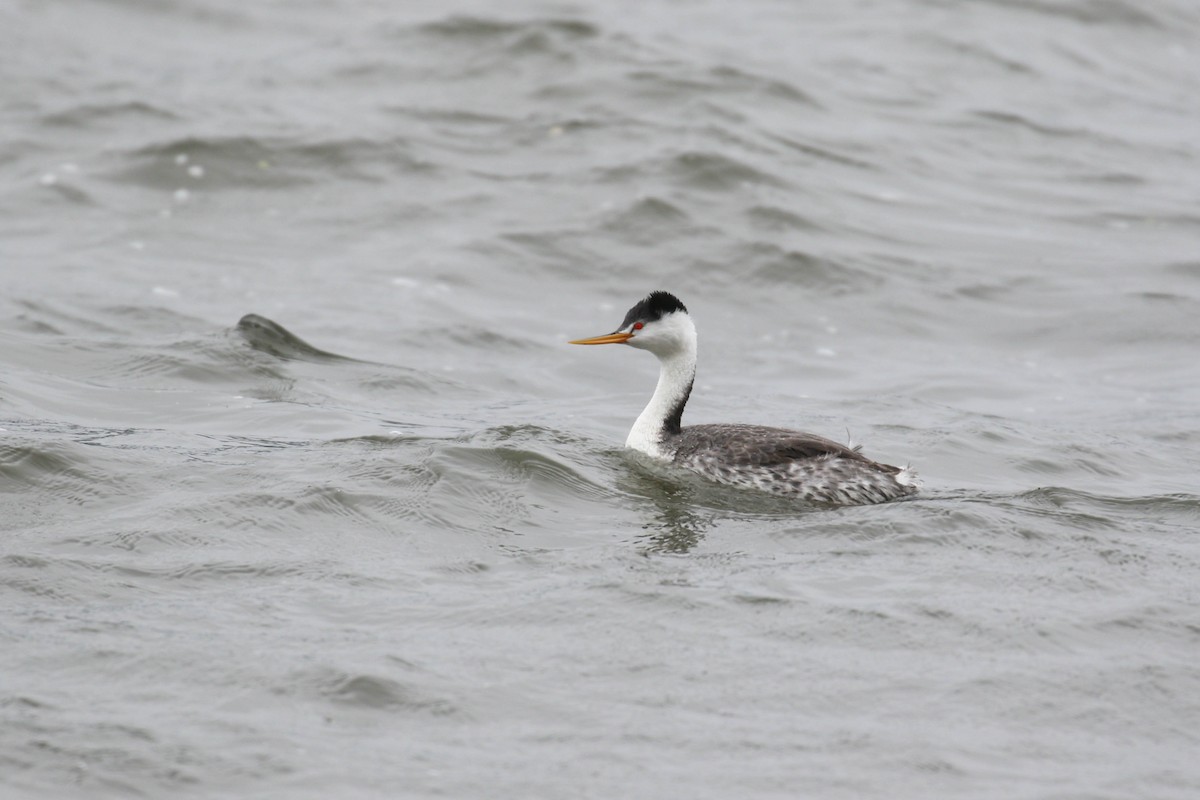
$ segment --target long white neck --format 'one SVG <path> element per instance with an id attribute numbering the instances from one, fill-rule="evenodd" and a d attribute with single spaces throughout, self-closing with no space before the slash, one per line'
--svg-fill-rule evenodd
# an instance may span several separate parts
<path id="1" fill-rule="evenodd" d="M 660 373 L 654 394 L 635 422 L 626 441 L 626 446 L 659 458 L 671 456 L 662 446 L 663 441 L 679 433 L 683 409 L 691 392 L 696 370 L 696 346 L 694 336 L 667 355 L 660 356 Z"/>

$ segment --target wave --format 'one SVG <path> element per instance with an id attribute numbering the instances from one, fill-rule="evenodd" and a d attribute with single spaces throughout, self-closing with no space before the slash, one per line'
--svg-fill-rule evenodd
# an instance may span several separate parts
<path id="1" fill-rule="evenodd" d="M 183 117 L 169 109 L 148 102 L 120 100 L 108 102 L 82 102 L 44 114 L 41 118 L 42 123 L 49 126 L 58 126 L 70 128 L 111 128 L 119 130 L 131 125 L 135 126 L 164 122 L 179 122 Z"/>
<path id="2" fill-rule="evenodd" d="M 634 201 L 627 207 L 609 215 L 602 224 L 603 229 L 622 239 L 634 243 L 651 244 L 695 234 L 695 224 L 687 213 L 679 207 L 658 197 L 645 197 Z"/>
<path id="3" fill-rule="evenodd" d="M 1041 16 L 1058 18 L 1096 25 L 1137 28 L 1162 28 L 1165 24 L 1153 12 L 1148 4 L 1127 2 L 1123 0 L 985 0 L 985 4 L 996 5 Z"/>
<path id="4" fill-rule="evenodd" d="M 315 348 L 277 323 L 254 313 L 243 316 L 237 323 L 235 329 L 246 341 L 253 348 L 277 357 L 290 360 L 333 361 L 353 361 L 346 357 Z"/>
<path id="5" fill-rule="evenodd" d="M 412 29 L 422 35 L 446 41 L 465 42 L 473 46 L 489 42 L 512 43 L 515 36 L 518 41 L 531 34 L 542 33 L 570 41 L 594 38 L 601 33 L 596 26 L 583 20 L 567 18 L 538 18 L 521 21 L 503 20 L 499 18 L 463 15 L 452 15 L 444 19 L 417 25 Z"/>
<path id="6" fill-rule="evenodd" d="M 117 163 L 101 171 L 101 175 L 111 181 L 164 191 L 177 189 L 181 181 L 211 190 L 226 188 L 287 189 L 323 183 L 333 178 L 354 182 L 381 183 L 399 176 L 436 175 L 439 167 L 424 158 L 414 155 L 414 148 L 405 138 L 397 136 L 375 139 L 361 137 L 310 141 L 300 137 L 234 135 L 174 138 L 128 149 L 113 156 Z"/>
<path id="7" fill-rule="evenodd" d="M 149 426 L 223 425 L 232 433 L 262 414 L 249 410 L 258 401 L 295 404 L 294 412 L 283 410 L 276 416 L 282 423 L 306 409 L 324 409 L 327 419 L 379 418 L 377 408 L 430 408 L 428 397 L 450 393 L 466 399 L 478 391 L 437 374 L 403 366 L 360 360 L 316 348 L 273 321 L 258 315 L 246 315 L 239 324 L 225 330 L 169 309 L 126 306 L 81 310 L 26 303 L 20 320 L 23 333 L 0 333 L 8 354 L 4 409 L 15 416 L 54 424 L 121 423 Z"/>
<path id="8" fill-rule="evenodd" d="M 722 259 L 722 263 L 738 265 L 733 277 L 738 280 L 746 280 L 766 286 L 801 286 L 813 291 L 829 295 L 856 294 L 876 289 L 885 283 L 885 276 L 872 265 L 853 265 L 843 259 L 821 256 L 816 254 L 761 241 L 739 243 Z"/>

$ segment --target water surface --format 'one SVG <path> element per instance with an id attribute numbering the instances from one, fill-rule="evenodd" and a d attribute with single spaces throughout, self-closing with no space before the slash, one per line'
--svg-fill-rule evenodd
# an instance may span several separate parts
<path id="1" fill-rule="evenodd" d="M 850 3 L 478 3 L 293 2 L 0 0 L 0 142 L 0 784 L 6 797 L 752 797 L 1193 798 L 1200 789 L 1200 674 L 1198 432 L 1200 317 L 1200 15 L 1189 2 L 857 0 Z M 869 456 L 919 469 L 927 490 L 913 500 L 866 508 L 808 509 L 645 467 L 620 448 L 655 379 L 653 358 L 624 348 L 569 348 L 564 341 L 612 330 L 636 299 L 661 287 L 685 300 L 701 331 L 701 369 L 686 421 L 785 424 L 864 444 Z"/>

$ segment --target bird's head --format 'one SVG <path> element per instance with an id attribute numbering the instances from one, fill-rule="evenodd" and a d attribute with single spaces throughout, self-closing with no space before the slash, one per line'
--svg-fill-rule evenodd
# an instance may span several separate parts
<path id="1" fill-rule="evenodd" d="M 613 333 L 569 342 L 582 345 L 623 344 L 650 351 L 660 358 L 667 358 L 695 347 L 696 332 L 686 308 L 678 298 L 666 291 L 655 291 L 629 309 L 622 323 Z"/>

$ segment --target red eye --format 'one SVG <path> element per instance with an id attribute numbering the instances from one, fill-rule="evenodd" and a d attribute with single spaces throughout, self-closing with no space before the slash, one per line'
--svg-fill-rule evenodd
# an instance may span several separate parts
<path id="1" fill-rule="evenodd" d="M 643 329 L 644 325 L 642 322 L 637 322 L 632 326 L 634 331 L 635 330 L 639 330 Z"/>

